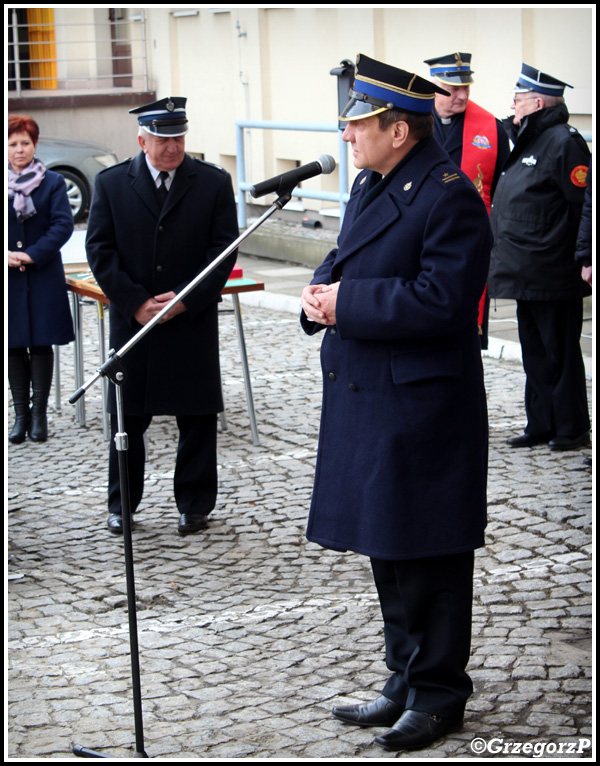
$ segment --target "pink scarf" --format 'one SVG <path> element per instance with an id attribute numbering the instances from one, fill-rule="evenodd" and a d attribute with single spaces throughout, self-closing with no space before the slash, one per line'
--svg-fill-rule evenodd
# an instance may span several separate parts
<path id="1" fill-rule="evenodd" d="M 9 199 L 13 199 L 13 205 L 18 222 L 22 223 L 36 214 L 36 210 L 30 195 L 41 183 L 45 176 L 46 169 L 42 162 L 34 158 L 34 159 L 21 173 L 16 173 L 10 164 L 8 164 L 8 195 Z"/>

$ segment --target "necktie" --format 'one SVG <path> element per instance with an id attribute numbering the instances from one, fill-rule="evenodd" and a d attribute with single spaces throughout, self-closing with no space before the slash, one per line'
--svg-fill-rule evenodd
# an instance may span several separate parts
<path id="1" fill-rule="evenodd" d="M 166 185 L 166 181 L 169 175 L 168 171 L 160 171 L 160 184 L 157 188 L 161 202 L 164 205 L 168 192 L 167 186 Z"/>

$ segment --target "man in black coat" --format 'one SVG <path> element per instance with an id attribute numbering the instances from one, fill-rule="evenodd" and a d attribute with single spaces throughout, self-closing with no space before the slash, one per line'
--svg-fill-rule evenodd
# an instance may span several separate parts
<path id="1" fill-rule="evenodd" d="M 309 334 L 322 332 L 323 403 L 315 481 L 307 530 L 308 539 L 329 549 L 354 551 L 370 558 L 383 616 L 387 666 L 391 675 L 374 702 L 333 708 L 334 717 L 355 725 L 392 727 L 375 740 L 389 751 L 421 747 L 461 727 L 465 706 L 474 687 L 466 670 L 470 649 L 474 551 L 485 543 L 488 426 L 476 311 L 486 278 L 492 238 L 486 208 L 474 186 L 433 138 L 432 107 L 437 84 L 360 54 L 350 101 L 340 117 L 348 124 L 342 137 L 351 144 L 355 167 L 361 170 L 353 185 L 337 247 L 331 251 L 302 295 L 302 328 Z"/>
<path id="2" fill-rule="evenodd" d="M 96 279 L 110 301 L 110 346 L 117 351 L 127 342 L 239 236 L 231 177 L 218 166 L 196 160 L 185 153 L 185 134 L 188 129 L 184 98 L 172 97 L 130 111 L 138 116 L 140 154 L 98 174 L 88 225 L 86 247 L 89 262 Z M 143 436 L 154 415 L 176 415 L 179 433 L 174 482 L 175 500 L 180 513 L 179 534 L 187 534 L 205 528 L 217 497 L 217 414 L 223 407 L 219 364 L 218 315 L 219 296 L 235 262 L 235 252 L 208 275 L 183 301 L 175 305 L 122 359 L 128 376 L 123 388 L 125 430 L 129 438 L 128 455 L 132 510 L 137 509 L 143 493 L 145 456 Z M 122 533 L 118 457 L 113 437 L 110 448 L 108 529 L 114 533 Z M 117 426 L 113 385 L 109 403 L 114 437 Z"/>
<path id="3" fill-rule="evenodd" d="M 488 283 L 490 297 L 516 299 L 519 334 L 526 377 L 525 403 L 527 422 L 524 433 L 508 440 L 509 445 L 516 448 L 548 443 L 552 450 L 571 450 L 588 444 L 590 427 L 584 366 L 580 344 L 583 316 L 583 296 L 592 291 L 582 279 L 575 260 L 576 243 L 584 198 L 590 154 L 586 143 L 577 131 L 568 124 L 569 115 L 563 96 L 567 84 L 524 63 L 513 95 L 514 119 L 505 122 L 514 146 L 496 188 L 490 217 L 494 238 Z"/>

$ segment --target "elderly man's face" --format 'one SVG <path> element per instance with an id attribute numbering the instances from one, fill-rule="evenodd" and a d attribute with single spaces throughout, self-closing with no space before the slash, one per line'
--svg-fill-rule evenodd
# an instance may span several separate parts
<path id="1" fill-rule="evenodd" d="M 466 109 L 468 103 L 470 92 L 470 85 L 458 86 L 448 85 L 442 82 L 442 87 L 450 93 L 448 97 L 438 93 L 435 94 L 435 109 L 438 116 L 444 119 L 463 113 Z"/>
<path id="2" fill-rule="evenodd" d="M 543 107 L 543 101 L 536 95 L 532 92 L 527 92 L 523 93 L 518 93 L 514 94 L 511 108 L 514 109 L 515 115 L 513 121 L 515 125 L 520 125 L 523 118 L 532 113 L 539 110 Z"/>
<path id="3" fill-rule="evenodd" d="M 177 136 L 161 137 L 142 131 L 142 134 L 138 136 L 138 142 L 153 167 L 160 171 L 170 171 L 175 169 L 182 163 L 185 153 L 185 136 Z"/>

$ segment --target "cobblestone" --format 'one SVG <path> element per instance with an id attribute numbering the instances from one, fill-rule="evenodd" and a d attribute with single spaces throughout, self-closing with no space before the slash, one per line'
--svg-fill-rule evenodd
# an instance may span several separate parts
<path id="1" fill-rule="evenodd" d="M 374 732 L 345 726 L 330 717 L 332 704 L 375 697 L 386 679 L 381 621 L 368 561 L 361 556 L 323 551 L 303 537 L 316 458 L 320 399 L 319 339 L 304 337 L 294 315 L 246 306 L 244 323 L 261 444 L 251 442 L 233 318 L 225 314 L 220 323 L 227 429 L 219 433 L 220 497 L 207 532 L 179 538 L 171 483 L 177 431 L 171 418 L 155 418 L 149 430 L 146 494 L 135 520 L 134 548 L 145 742 L 150 757 L 169 759 L 381 759 L 384 754 L 373 742 Z M 102 439 L 100 390 L 91 389 L 86 396 L 87 427 L 79 428 L 67 399 L 72 379 L 72 351 L 60 353 L 64 399 L 61 409 L 50 408 L 50 439 L 44 444 L 8 445 L 8 575 L 8 594 L 6 755 L 10 759 L 70 758 L 73 744 L 80 744 L 116 758 L 132 757 L 135 747 L 122 541 L 106 531 L 107 443 Z M 590 758 L 592 738 L 591 554 L 592 476 L 583 459 L 591 450 L 555 453 L 543 446 L 511 451 L 504 442 L 523 428 L 524 375 L 518 362 L 484 358 L 491 427 L 488 546 L 477 552 L 471 671 L 475 684 L 462 731 L 418 753 L 420 758 L 475 758 L 470 743 L 477 738 L 537 743 L 584 742 L 574 758 Z M 95 311 L 84 309 L 87 375 L 94 371 Z"/>

